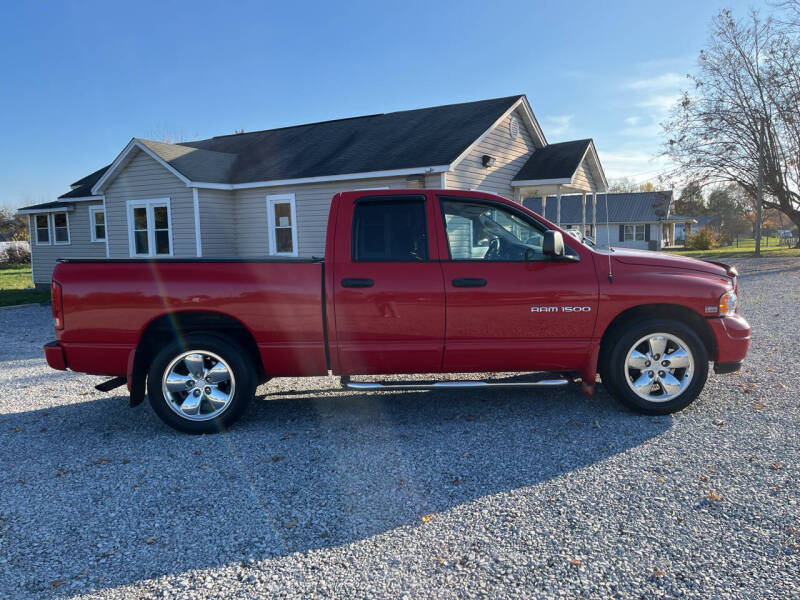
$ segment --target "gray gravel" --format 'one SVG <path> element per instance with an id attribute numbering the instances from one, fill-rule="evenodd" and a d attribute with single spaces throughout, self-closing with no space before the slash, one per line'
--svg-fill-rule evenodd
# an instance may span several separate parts
<path id="1" fill-rule="evenodd" d="M 800 352 L 796 332 L 800 317 L 800 261 L 740 261 L 743 312 L 756 330 L 750 358 L 740 375 L 712 376 L 701 399 L 678 416 L 651 419 L 624 411 L 601 390 L 591 401 L 574 389 L 542 392 L 431 392 L 364 394 L 336 390 L 334 379 L 276 380 L 258 390 L 260 398 L 230 434 L 195 437 L 175 433 L 159 422 L 146 404 L 131 410 L 124 395 L 104 395 L 92 390 L 99 378 L 49 370 L 42 359 L 41 344 L 53 336 L 47 307 L 0 310 L 0 584 L 0 597 L 165 598 L 340 597 L 577 597 L 800 598 L 799 405 Z"/>

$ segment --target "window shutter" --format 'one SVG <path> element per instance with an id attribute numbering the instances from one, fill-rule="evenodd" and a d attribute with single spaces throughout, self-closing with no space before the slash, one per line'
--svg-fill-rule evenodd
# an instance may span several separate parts
<path id="1" fill-rule="evenodd" d="M 622 225 L 619 225 L 619 241 L 622 242 L 624 241 L 624 225 L 620 224 Z"/>
<path id="2" fill-rule="evenodd" d="M 650 241 L 651 237 L 651 225 L 646 223 L 645 228 L 645 241 Z"/>

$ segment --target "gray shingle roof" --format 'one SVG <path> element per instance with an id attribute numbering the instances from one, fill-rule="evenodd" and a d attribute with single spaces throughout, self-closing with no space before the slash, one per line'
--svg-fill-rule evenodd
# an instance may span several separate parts
<path id="1" fill-rule="evenodd" d="M 19 208 L 18 211 L 27 211 L 46 210 L 69 209 L 73 208 L 73 203 L 60 201 L 52 201 L 49 202 L 32 205 L 27 206 Z"/>
<path id="2" fill-rule="evenodd" d="M 591 138 L 551 144 L 541 149 L 536 150 L 514 178 L 515 181 L 543 180 L 556 179 L 567 179 L 572 177 L 579 165 L 588 147 L 592 142 Z"/>
<path id="3" fill-rule="evenodd" d="M 170 144 L 137 138 L 139 142 L 192 181 L 215 183 L 243 183 L 328 176 L 444 165 L 451 163 L 523 96 L 516 96 L 328 121 L 247 133 L 220 136 L 208 139 Z M 73 198 L 91 195 L 91 188 L 109 168 L 104 168 L 74 183 L 80 187 L 65 194 L 59 198 Z"/>
<path id="4" fill-rule="evenodd" d="M 645 223 L 666 220 L 672 198 L 672 190 L 664 191 L 632 193 L 608 193 L 608 223 Z M 581 195 L 576 195 L 561 196 L 561 225 L 581 224 Z M 547 198 L 545 218 L 556 223 L 557 209 L 556 196 L 551 196 Z M 606 205 L 605 194 L 597 194 L 597 222 L 603 224 L 606 220 Z M 523 205 L 541 215 L 541 198 L 528 198 L 523 201 Z M 586 212 L 586 223 L 592 223 L 592 204 L 591 197 L 587 195 Z"/>
<path id="5" fill-rule="evenodd" d="M 59 199 L 78 198 L 92 196 L 91 188 L 107 170 L 111 166 L 108 165 L 71 184 L 74 189 L 60 196 Z"/>
<path id="6" fill-rule="evenodd" d="M 172 144 L 136 138 L 137 140 L 190 180 L 213 183 L 228 183 L 239 155 L 202 149 L 182 144 Z"/>
<path id="7" fill-rule="evenodd" d="M 239 158 L 229 176 L 228 182 L 235 183 L 303 178 L 443 165 L 451 163 L 515 103 L 523 96 L 517 95 L 502 98 L 329 121 L 255 132 L 215 137 L 210 139 L 183 143 L 181 145 L 226 154 L 236 154 Z"/>

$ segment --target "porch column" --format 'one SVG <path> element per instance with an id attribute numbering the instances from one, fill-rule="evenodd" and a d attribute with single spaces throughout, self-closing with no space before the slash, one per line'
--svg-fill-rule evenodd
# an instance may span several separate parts
<path id="1" fill-rule="evenodd" d="M 542 216 L 546 218 L 546 207 L 547 195 L 546 190 L 542 195 L 542 206 L 541 211 L 542 209 L 541 216 Z"/>
<path id="2" fill-rule="evenodd" d="M 585 191 L 582 195 L 582 226 L 581 231 L 582 235 L 585 235 L 586 225 L 586 195 Z"/>
<path id="3" fill-rule="evenodd" d="M 557 208 L 556 223 L 559 227 L 561 224 L 561 184 L 557 184 Z"/>
<path id="4" fill-rule="evenodd" d="M 596 189 L 592 195 L 593 209 L 592 218 L 593 222 L 592 226 L 593 238 L 597 245 L 598 237 L 598 233 L 596 228 L 597 226 L 597 195 Z M 607 236 L 610 234 L 607 232 Z"/>

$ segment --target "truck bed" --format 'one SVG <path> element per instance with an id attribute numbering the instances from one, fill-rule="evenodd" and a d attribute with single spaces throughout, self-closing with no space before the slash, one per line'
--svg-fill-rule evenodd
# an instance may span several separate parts
<path id="1" fill-rule="evenodd" d="M 263 362 L 271 375 L 295 376 L 325 374 L 327 370 L 323 321 L 323 261 L 316 259 L 286 258 L 221 258 L 99 259 L 70 259 L 60 261 L 54 272 L 54 280 L 62 285 L 65 328 L 57 333 L 68 367 L 81 372 L 123 376 L 129 373 L 135 349 L 148 327 L 169 327 L 177 331 L 183 319 L 213 312 L 241 325 L 250 332 Z"/>

